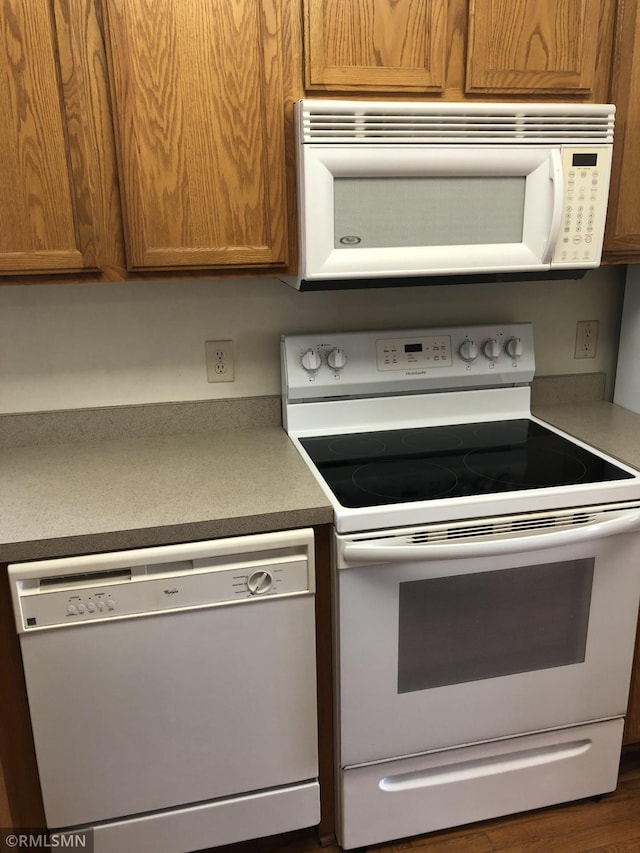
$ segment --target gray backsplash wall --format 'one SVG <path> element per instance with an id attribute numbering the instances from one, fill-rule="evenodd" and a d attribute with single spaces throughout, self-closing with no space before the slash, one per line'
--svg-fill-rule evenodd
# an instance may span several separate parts
<path id="1" fill-rule="evenodd" d="M 266 396 L 280 393 L 279 334 L 338 329 L 392 329 L 453 324 L 533 322 L 538 375 L 603 372 L 607 377 L 606 397 L 611 398 L 616 359 L 625 267 L 604 267 L 587 274 L 582 280 L 532 283 L 458 285 L 300 294 L 274 279 L 207 279 L 115 284 L 21 285 L 0 287 L 0 414 L 165 402 Z M 205 378 L 204 341 L 232 338 L 235 350 L 235 382 L 210 385 Z M 597 357 L 583 361 L 574 359 L 575 329 L 577 320 L 599 320 Z"/>

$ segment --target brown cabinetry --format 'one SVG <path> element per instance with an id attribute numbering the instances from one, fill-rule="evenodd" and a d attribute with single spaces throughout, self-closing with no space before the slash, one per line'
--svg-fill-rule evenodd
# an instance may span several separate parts
<path id="1" fill-rule="evenodd" d="M 189 0 L 105 0 L 113 105 L 128 266 L 132 269 L 238 266 L 285 264 L 287 256 L 285 191 L 284 104 L 279 0 L 207 2 Z"/>
<path id="2" fill-rule="evenodd" d="M 96 159 L 102 141 L 95 131 L 100 124 L 100 110 L 95 111 L 94 95 L 100 79 L 89 82 L 86 71 L 98 36 L 97 23 L 90 0 L 3 0 L 0 10 L 0 264 L 0 275 L 98 270 L 102 265 L 101 225 L 104 170 Z"/>
<path id="3" fill-rule="evenodd" d="M 596 101 L 606 99 L 615 0 L 542 0 L 533 4 L 530 0 L 411 0 L 401 3 L 389 0 L 304 0 L 305 22 L 305 79 L 308 90 L 326 90 L 436 93 L 438 97 L 455 99 L 474 95 L 531 96 L 541 99 L 549 97 Z"/>
<path id="4" fill-rule="evenodd" d="M 2 0 L 0 7 L 0 231 L 0 278 L 42 281 L 41 275 L 121 280 L 131 276 L 129 271 L 284 267 L 288 257 L 289 209 L 285 168 L 285 116 L 294 71 L 290 48 L 293 7 L 278 0 L 209 2 L 157 0 Z"/>
<path id="5" fill-rule="evenodd" d="M 527 0 L 470 0 L 470 10 L 467 61 L 466 90 L 471 93 L 575 94 L 589 96 L 594 91 L 597 44 L 594 34 L 597 28 L 601 3 L 597 0 L 541 0 L 533 4 Z"/>
<path id="6" fill-rule="evenodd" d="M 629 699 L 627 713 L 625 722 L 624 739 L 624 744 L 640 743 L 640 623 L 636 637 L 636 643 L 633 670 L 631 680 Z"/>
<path id="7" fill-rule="evenodd" d="M 445 45 L 447 18 L 447 0 L 407 0 L 401 3 L 385 0 L 305 0 L 305 80 L 308 89 L 351 90 L 362 92 L 403 90 L 429 92 L 443 91 L 445 84 Z"/>
<path id="8" fill-rule="evenodd" d="M 605 239 L 605 256 L 607 260 L 617 262 L 640 262 L 640 125 L 640 14 L 638 0 L 621 0 L 616 28 L 616 38 L 612 76 L 611 99 L 617 106 L 612 179 Z"/>

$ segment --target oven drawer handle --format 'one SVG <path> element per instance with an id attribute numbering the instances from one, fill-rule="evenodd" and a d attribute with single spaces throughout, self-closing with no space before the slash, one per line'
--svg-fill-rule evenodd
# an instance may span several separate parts
<path id="1" fill-rule="evenodd" d="M 603 538 L 640 528 L 640 514 L 635 509 L 632 513 L 579 528 L 549 532 L 512 538 L 415 545 L 392 545 L 381 543 L 345 543 L 343 550 L 344 561 L 356 563 L 372 563 L 405 561 L 414 559 L 434 560 L 481 557 L 517 553 L 525 551 L 586 543 Z"/>
<path id="2" fill-rule="evenodd" d="M 587 739 L 569 742 L 513 752 L 498 756 L 493 756 L 475 759 L 448 766 L 439 766 L 424 770 L 405 773 L 383 778 L 378 782 L 380 790 L 388 792 L 401 792 L 422 788 L 469 781 L 494 775 L 517 772 L 546 764 L 574 759 L 588 752 L 592 747 L 592 741 Z"/>

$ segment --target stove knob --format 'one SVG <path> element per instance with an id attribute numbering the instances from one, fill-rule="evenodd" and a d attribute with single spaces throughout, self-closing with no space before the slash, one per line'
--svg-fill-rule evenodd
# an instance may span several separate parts
<path id="1" fill-rule="evenodd" d="M 507 353 L 511 358 L 515 359 L 520 358 L 523 354 L 524 349 L 523 344 L 521 338 L 512 337 L 507 341 L 505 345 L 505 349 Z"/>
<path id="2" fill-rule="evenodd" d="M 466 362 L 472 362 L 478 357 L 478 348 L 474 341 L 467 339 L 465 339 L 459 348 L 458 353 L 461 359 Z"/>
<path id="3" fill-rule="evenodd" d="M 488 359 L 492 360 L 496 360 L 500 355 L 502 350 L 500 344 L 496 339 L 490 338 L 484 342 L 482 349 L 483 353 Z"/>
<path id="4" fill-rule="evenodd" d="M 327 361 L 330 367 L 335 370 L 341 370 L 346 365 L 347 357 L 343 349 L 339 348 L 335 348 L 328 354 Z"/>
<path id="5" fill-rule="evenodd" d="M 310 373 L 316 372 L 321 367 L 321 358 L 318 352 L 313 349 L 308 349 L 302 354 L 301 363 L 304 370 Z"/>
<path id="6" fill-rule="evenodd" d="M 268 571 L 260 570 L 255 571 L 248 577 L 247 582 L 248 591 L 253 595 L 258 595 L 267 593 L 271 588 L 273 584 L 273 577 Z"/>

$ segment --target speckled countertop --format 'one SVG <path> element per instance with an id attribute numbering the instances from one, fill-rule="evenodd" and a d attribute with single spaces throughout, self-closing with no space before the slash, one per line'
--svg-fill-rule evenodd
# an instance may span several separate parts
<path id="1" fill-rule="evenodd" d="M 260 532 L 332 522 L 332 511 L 329 502 L 279 424 L 278 400 L 264 398 L 254 405 L 244 402 L 241 407 L 167 406 L 149 416 L 146 407 L 73 416 L 74 442 L 64 437 L 72 431 L 65 412 L 48 418 L 46 430 L 21 416 L 0 423 L 0 440 L 14 430 L 6 446 L 0 446 L 0 563 Z M 640 469 L 640 415 L 605 402 L 575 402 L 551 405 L 536 402 L 533 413 L 547 422 Z M 27 443 L 16 442 L 16 433 L 27 436 Z"/>
<path id="2" fill-rule="evenodd" d="M 590 402 L 534 406 L 533 412 L 537 417 L 578 438 L 598 449 L 640 470 L 640 415 L 619 406 L 604 401 Z"/>
<path id="3" fill-rule="evenodd" d="M 216 430 L 211 432 L 51 444 L 0 449 L 0 562 L 6 562 L 135 547 L 276 530 L 331 522 L 331 506 L 282 428 L 270 427 Z"/>

